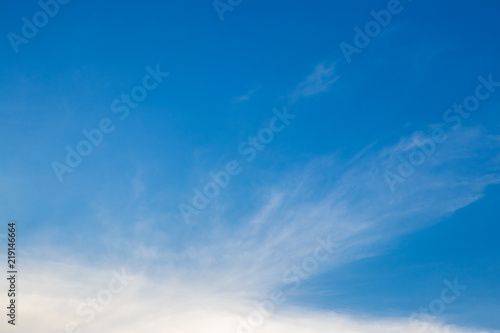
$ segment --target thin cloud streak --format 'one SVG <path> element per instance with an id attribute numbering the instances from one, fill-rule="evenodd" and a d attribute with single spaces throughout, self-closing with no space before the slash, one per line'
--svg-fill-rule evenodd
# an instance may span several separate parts
<path id="1" fill-rule="evenodd" d="M 389 147 L 364 149 L 346 169 L 344 162 L 329 156 L 314 160 L 301 171 L 291 172 L 280 181 L 260 190 L 265 194 L 262 206 L 235 227 L 222 232 L 217 229 L 209 231 L 204 238 L 186 243 L 183 249 L 156 248 L 147 244 L 135 244 L 141 251 L 131 250 L 129 246 L 117 250 L 130 257 L 126 265 L 135 268 L 134 274 L 139 276 L 128 292 L 124 294 L 109 313 L 103 312 L 100 320 L 93 323 L 91 331 L 128 332 L 147 327 L 159 332 L 176 330 L 186 332 L 212 331 L 217 332 L 235 332 L 238 316 L 246 316 L 252 308 L 252 302 L 262 300 L 273 288 L 286 288 L 282 279 L 283 273 L 303 258 L 312 254 L 318 236 L 329 236 L 338 246 L 327 262 L 323 263 L 317 273 L 337 268 L 346 263 L 377 254 L 377 246 L 403 234 L 434 224 L 461 208 L 479 199 L 487 186 L 500 181 L 498 159 L 486 151 L 500 151 L 500 139 L 480 128 L 463 128 L 462 135 L 450 138 L 438 153 L 395 193 L 389 192 L 381 171 L 391 160 L 393 154 L 406 146 L 399 143 Z M 30 332 L 36 327 L 47 331 L 57 329 L 63 318 L 69 317 L 84 296 L 76 293 L 89 283 L 85 276 L 105 276 L 102 272 L 92 272 L 95 268 L 65 265 L 66 270 L 54 277 L 47 271 L 45 281 L 57 281 L 61 291 L 40 288 L 36 277 L 44 271 L 40 266 L 53 267 L 53 263 L 40 260 L 39 264 L 28 263 L 25 274 L 30 282 L 23 285 L 24 303 L 27 308 L 36 309 L 43 302 L 51 320 L 41 318 L 38 311 L 28 311 L 23 321 L 30 326 L 20 332 Z M 375 325 L 388 332 L 417 332 L 404 318 L 386 319 L 376 318 L 365 321 L 361 318 L 303 308 L 294 313 L 293 304 L 285 304 L 278 314 L 267 319 L 262 332 L 298 332 L 307 328 L 312 332 L 322 332 L 328 327 L 344 332 L 372 332 Z M 429 326 L 428 332 L 473 332 L 477 331 L 436 324 Z M 325 179 L 334 179 L 328 185 L 331 191 L 320 197 L 312 195 L 317 184 L 325 185 Z M 479 175 L 465 170 L 484 170 Z M 123 240 L 121 244 L 130 244 L 132 240 Z M 479 149 L 486 145 L 489 150 Z M 459 167 L 466 162 L 467 168 Z M 475 157 L 471 162 L 471 151 Z"/>
<path id="2" fill-rule="evenodd" d="M 235 104 L 243 102 L 250 100 L 250 97 L 260 89 L 260 87 L 257 87 L 250 90 L 244 94 L 240 96 L 234 98 L 232 102 Z"/>
<path id="3" fill-rule="evenodd" d="M 291 96 L 291 101 L 293 102 L 300 98 L 309 97 L 322 93 L 328 90 L 331 86 L 331 85 L 337 81 L 339 77 L 335 75 L 335 70 L 336 62 L 323 62 L 315 66 L 314 70 L 307 76 L 305 80 L 298 84 Z"/>

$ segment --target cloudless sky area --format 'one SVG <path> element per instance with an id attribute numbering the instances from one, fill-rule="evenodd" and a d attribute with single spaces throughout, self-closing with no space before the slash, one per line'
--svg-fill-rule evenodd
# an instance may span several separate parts
<path id="1" fill-rule="evenodd" d="M 500 60 L 500 3 L 494 0 L 474 1 L 387 0 L 335 1 L 320 0 L 304 1 L 82 1 L 72 0 L 58 7 L 34 33 L 24 26 L 43 7 L 35 1 L 1 3 L 0 82 L 0 241 L 2 269 L 6 271 L 7 221 L 16 220 L 18 227 L 19 284 L 17 329 L 21 332 L 70 332 L 65 325 L 74 321 L 83 332 L 327 332 L 497 332 L 500 328 L 500 223 Z M 107 286 L 113 272 L 123 269 L 137 277 L 91 320 L 77 312 L 78 306 Z M 258 324 L 248 319 L 257 302 L 264 301 L 272 290 L 282 290 L 287 298 Z M 328 238 L 337 245 L 324 262 L 313 256 L 316 246 Z M 283 277 L 306 262 L 313 259 L 308 274 L 295 274 L 298 286 Z M 423 329 L 408 318 L 428 307 L 432 317 L 418 317 L 431 323 Z M 467 287 L 446 293 L 454 299 L 446 303 L 442 295 L 449 283 Z M 2 310 L 1 332 L 14 331 Z M 7 283 L 1 283 L 2 309 L 6 306 Z M 94 143 L 90 143 L 84 133 L 94 133 Z M 454 104 L 471 103 L 459 111 Z"/>

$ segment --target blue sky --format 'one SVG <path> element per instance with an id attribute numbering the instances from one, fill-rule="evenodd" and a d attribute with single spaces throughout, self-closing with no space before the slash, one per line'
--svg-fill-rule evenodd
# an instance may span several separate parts
<path id="1" fill-rule="evenodd" d="M 11 32 L 23 38 L 23 16 L 31 22 L 41 8 L 39 3 L 3 3 L 0 82 L 1 221 L 18 220 L 21 269 L 26 278 L 20 298 L 27 306 L 18 318 L 21 332 L 31 332 L 34 327 L 63 332 L 67 323 L 75 322 L 85 331 L 130 332 L 140 330 L 194 332 L 210 328 L 217 332 L 242 332 L 241 323 L 272 290 L 283 290 L 288 299 L 253 330 L 265 332 L 324 331 L 325 327 L 343 332 L 372 332 L 371 326 L 386 332 L 418 332 L 420 327 L 407 318 L 440 298 L 448 280 L 468 287 L 426 326 L 428 332 L 493 332 L 500 329 L 498 279 L 500 275 L 497 202 L 500 194 L 500 83 L 498 2 L 494 1 L 356 1 L 221 1 L 232 9 L 219 14 L 211 1 L 179 2 L 81 2 L 73 0 L 65 4 L 32 36 L 17 46 L 8 39 Z M 104 287 L 114 271 L 123 267 L 137 278 L 90 322 L 75 312 L 79 305 Z M 337 247 L 295 290 L 281 277 L 293 267 L 307 261 L 318 246 L 318 237 L 330 237 Z M 103 120 L 113 127 L 74 168 L 58 177 L 53 162 L 66 165 L 67 146 L 76 151 L 86 132 L 100 127 Z M 368 44 L 346 58 L 340 44 L 356 46 L 356 28 L 364 29 L 382 9 L 391 15 L 389 23 L 371 36 Z M 205 206 L 192 203 L 196 193 L 213 181 L 210 173 L 221 173 L 232 160 L 240 168 Z M 142 90 L 148 94 L 120 120 L 125 104 L 121 96 Z M 452 111 L 466 101 L 479 101 L 475 111 Z M 251 148 L 251 137 L 271 134 L 267 142 Z M 404 175 L 397 169 L 412 159 L 415 165 Z M 181 205 L 198 213 L 183 216 Z M 246 147 L 254 150 L 255 158 L 243 152 Z M 156 80 L 152 72 L 168 73 Z M 144 91 L 144 82 L 155 87 Z"/>

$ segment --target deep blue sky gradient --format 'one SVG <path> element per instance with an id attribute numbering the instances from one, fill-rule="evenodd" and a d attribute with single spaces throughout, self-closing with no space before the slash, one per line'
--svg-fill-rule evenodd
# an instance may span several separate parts
<path id="1" fill-rule="evenodd" d="M 97 252 L 115 256 L 107 234 L 178 250 L 216 227 L 225 230 L 239 223 L 259 205 L 256 192 L 314 159 L 331 154 L 345 162 L 372 143 L 376 149 L 394 144 L 417 130 L 428 134 L 430 125 L 441 124 L 444 111 L 475 91 L 478 75 L 491 75 L 500 82 L 500 26 L 498 1 L 402 1 L 405 10 L 392 18 L 392 23 L 348 64 L 338 46 L 341 41 L 353 44 L 354 26 L 362 26 L 371 19 L 369 12 L 386 8 L 387 1 L 244 1 L 220 21 L 210 1 L 179 2 L 167 1 L 71 1 L 16 54 L 5 35 L 20 32 L 22 18 L 40 10 L 35 1 L 24 3 L 10 1 L 2 4 L 0 27 L 4 34 L 0 46 L 0 182 L 0 220 L 17 219 L 22 226 L 21 242 L 34 247 L 52 243 L 88 262 Z M 500 255 L 498 199 L 500 195 L 499 185 L 489 186 L 481 199 L 443 218 L 438 224 L 373 245 L 377 255 L 327 270 L 308 281 L 293 301 L 315 308 L 346 309 L 384 316 L 409 314 L 439 295 L 443 279 L 458 278 L 470 287 L 445 313 L 454 324 L 498 329 Z M 209 170 L 220 170 L 231 159 L 243 160 L 237 151 L 238 144 L 267 124 L 274 108 L 286 107 L 298 117 L 254 160 L 211 205 L 212 210 L 222 206 L 227 219 L 211 220 L 202 212 L 194 226 L 185 226 L 177 204 L 191 200 L 193 188 L 207 183 Z M 51 167 L 52 161 L 64 161 L 66 144 L 74 147 L 83 138 L 81 130 L 95 128 L 103 117 L 112 119 L 116 129 L 60 184 Z M 141 82 L 147 67 L 157 65 L 170 74 L 123 122 L 109 109 L 112 102 Z M 290 103 L 290 95 L 319 63 L 334 64 L 338 81 L 322 93 Z M 465 127 L 480 127 L 495 136 L 500 132 L 500 93 L 481 104 L 481 109 L 464 122 Z M 133 219 L 150 211 L 162 217 L 148 223 L 148 230 L 138 230 Z M 108 213 L 122 221 L 119 227 L 99 222 L 102 205 L 115 208 Z M 333 171 L 311 191 L 321 194 L 336 176 Z M 137 199 L 132 183 L 136 177 L 146 190 Z M 236 102 L 237 98 L 253 90 L 247 101 Z M 390 195 L 387 188 L 380 188 L 381 195 Z M 498 149 L 487 156 L 498 159 Z M 466 171 L 481 174 L 483 170 Z"/>

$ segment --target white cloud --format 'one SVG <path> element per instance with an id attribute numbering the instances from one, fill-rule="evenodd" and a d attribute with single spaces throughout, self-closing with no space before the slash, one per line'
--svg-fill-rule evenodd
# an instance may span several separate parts
<path id="1" fill-rule="evenodd" d="M 327 90 L 338 78 L 335 74 L 335 62 L 328 63 L 324 62 L 317 65 L 314 69 L 312 73 L 308 75 L 306 79 L 299 84 L 296 88 L 291 97 L 292 101 L 302 97 L 309 97 L 323 92 Z"/>
<path id="2" fill-rule="evenodd" d="M 144 276 L 136 276 L 124 291 L 115 295 L 110 304 L 95 312 L 95 317 L 89 322 L 84 322 L 89 317 L 76 315 L 76 309 L 89 298 L 95 298 L 99 291 L 107 286 L 111 272 L 86 268 L 78 268 L 78 277 L 65 273 L 55 273 L 42 269 L 38 272 L 31 270 L 25 273 L 26 277 L 23 285 L 22 304 L 16 330 L 23 333 L 42 332 L 63 333 L 67 324 L 72 323 L 78 328 L 75 332 L 135 333 L 145 331 L 159 333 L 197 333 L 201 332 L 214 333 L 235 333 L 252 332 L 240 328 L 243 319 L 248 322 L 249 315 L 256 313 L 257 309 L 250 298 L 226 291 L 207 289 L 205 284 L 199 284 L 170 277 L 162 281 Z M 321 311 L 295 307 L 285 304 L 268 317 L 249 321 L 255 324 L 254 332 L 273 333 L 316 333 L 331 332 L 354 333 L 392 332 L 425 333 L 477 333 L 485 331 L 455 327 L 439 323 L 430 323 L 422 324 L 410 321 L 406 318 L 387 318 L 383 319 L 366 316 L 354 316 L 328 311 Z M 42 277 L 47 283 L 40 281 Z"/>
<path id="3" fill-rule="evenodd" d="M 315 250 L 317 237 L 329 235 L 338 246 L 327 262 L 321 263 L 317 273 L 366 256 L 377 254 L 376 245 L 400 235 L 432 224 L 481 197 L 486 186 L 499 181 L 497 156 L 490 152 L 500 150 L 500 140 L 479 128 L 463 128 L 460 135 L 453 136 L 394 193 L 390 191 L 383 177 L 384 168 L 390 167 L 394 153 L 409 146 L 401 143 L 381 149 L 371 145 L 347 164 L 333 157 L 326 157 L 314 160 L 302 170 L 290 173 L 280 182 L 262 190 L 265 199 L 262 207 L 238 224 L 232 223 L 224 230 L 214 228 L 179 249 L 154 246 L 134 240 L 123 240 L 115 244 L 128 244 L 114 253 L 124 262 L 108 261 L 109 268 L 126 264 L 137 277 L 124 292 L 116 296 L 112 303 L 85 328 L 84 332 L 134 332 L 147 330 L 154 332 L 237 332 L 238 318 L 248 316 L 254 309 L 252 302 L 264 300 L 272 289 L 286 287 L 281 275 Z M 89 266 L 59 265 L 43 260 L 44 249 L 36 249 L 40 258 L 24 265 L 19 332 L 61 332 L 67 321 L 82 319 L 74 314 L 77 306 L 107 285 L 112 272 Z M 360 315 L 348 315 L 305 308 L 294 308 L 292 304 L 285 303 L 259 327 L 259 332 L 322 332 L 327 331 L 350 332 L 422 332 L 405 318 L 367 318 Z M 448 333 L 480 332 L 472 329 L 458 328 L 437 323 L 428 325 L 424 332 Z M 115 214 L 111 211 L 102 218 L 111 218 Z M 400 142 L 410 142 L 416 134 Z M 59 262 L 73 262 L 70 257 Z M 151 229 L 151 235 L 158 233 Z"/>
<path id="4" fill-rule="evenodd" d="M 248 101 L 252 95 L 260 89 L 260 87 L 256 87 L 256 88 L 251 89 L 244 94 L 234 98 L 233 101 L 233 103 L 242 103 L 240 102 Z"/>

